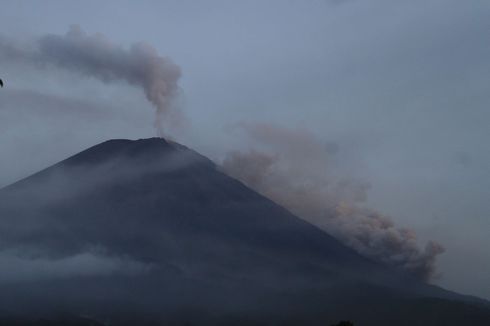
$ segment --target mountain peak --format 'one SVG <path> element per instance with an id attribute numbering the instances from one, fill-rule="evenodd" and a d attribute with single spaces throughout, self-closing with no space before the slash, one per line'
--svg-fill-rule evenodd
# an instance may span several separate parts
<path id="1" fill-rule="evenodd" d="M 163 172 L 171 170 L 180 170 L 192 166 L 199 166 L 206 168 L 216 169 L 216 165 L 209 159 L 181 144 L 162 138 L 154 137 L 134 140 L 128 139 L 113 139 L 105 141 L 76 154 L 27 178 L 5 187 L 5 189 L 20 186 L 29 181 L 45 182 L 51 179 L 53 175 L 70 175 L 85 179 L 94 177 L 96 173 L 105 175 L 109 173 L 117 172 L 119 176 L 128 174 L 135 175 Z"/>
<path id="2" fill-rule="evenodd" d="M 210 160 L 194 151 L 180 144 L 161 138 L 153 137 L 155 138 L 149 138 L 133 140 L 127 139 L 114 139 L 103 142 L 73 156 L 62 162 L 63 165 L 98 164 L 110 161 L 115 161 L 119 160 L 121 163 L 125 161 L 139 161 L 142 166 L 149 164 L 158 162 L 163 163 L 168 163 L 170 154 L 174 160 L 178 157 L 182 160 L 187 162 L 200 163 L 213 166 L 215 165 Z"/>
<path id="3" fill-rule="evenodd" d="M 129 139 L 114 139 L 103 142 L 88 149 L 66 160 L 67 164 L 74 162 L 89 162 L 96 163 L 116 156 L 125 155 L 132 158 L 136 157 L 162 154 L 177 149 L 164 138 L 148 138 L 146 139 L 131 140 Z"/>

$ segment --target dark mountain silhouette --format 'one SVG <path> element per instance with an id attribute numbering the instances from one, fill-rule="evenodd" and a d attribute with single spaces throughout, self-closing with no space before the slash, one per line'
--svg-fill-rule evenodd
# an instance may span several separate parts
<path id="1" fill-rule="evenodd" d="M 327 234 L 226 175 L 208 159 L 181 145 L 161 139 L 111 140 L 95 146 L 38 173 L 0 190 L 0 315 L 11 321 L 19 319 L 42 320 L 53 320 L 65 314 L 88 317 L 101 323 L 135 325 L 185 324 L 262 325 L 277 324 L 304 325 L 330 325 L 342 320 L 350 320 L 356 325 L 433 325 L 490 324 L 490 307 L 485 301 L 456 294 L 424 283 L 400 271 L 365 259 Z"/>

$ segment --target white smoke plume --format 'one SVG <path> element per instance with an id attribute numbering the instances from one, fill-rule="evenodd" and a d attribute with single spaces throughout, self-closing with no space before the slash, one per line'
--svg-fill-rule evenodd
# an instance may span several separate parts
<path id="1" fill-rule="evenodd" d="M 4 61 L 10 61 L 31 64 L 44 68 L 55 67 L 71 71 L 106 82 L 123 81 L 142 88 L 147 98 L 156 108 L 156 116 L 155 125 L 159 136 L 163 136 L 162 119 L 171 113 L 172 103 L 179 90 L 178 81 L 181 75 L 180 68 L 167 58 L 160 56 L 151 45 L 144 43 L 135 43 L 128 49 L 113 43 L 102 34 L 88 35 L 78 26 L 72 26 L 65 35 L 46 35 L 28 44 L 21 44 L 0 36 L 0 59 Z"/>
<path id="2" fill-rule="evenodd" d="M 330 169 L 332 154 L 327 145 L 305 130 L 293 130 L 265 124 L 240 124 L 241 127 L 260 149 L 253 149 L 243 152 L 229 152 L 222 164 L 224 171 L 290 210 L 295 214 L 324 229 L 363 255 L 376 260 L 404 269 L 426 281 L 436 276 L 435 265 L 436 257 L 444 251 L 443 247 L 430 240 L 424 249 L 419 248 L 415 232 L 409 229 L 396 227 L 390 218 L 363 206 L 366 199 L 369 184 L 352 179 L 340 178 L 335 176 Z"/>

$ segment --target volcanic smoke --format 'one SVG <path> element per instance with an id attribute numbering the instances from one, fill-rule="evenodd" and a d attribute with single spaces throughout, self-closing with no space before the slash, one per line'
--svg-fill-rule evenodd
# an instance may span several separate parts
<path id="1" fill-rule="evenodd" d="M 47 69 L 55 67 L 78 73 L 82 75 L 95 78 L 106 83 L 118 81 L 125 81 L 130 84 L 142 88 L 147 98 L 156 108 L 155 126 L 159 136 L 163 136 L 162 119 L 169 114 L 172 108 L 172 103 L 179 90 L 178 83 L 181 73 L 180 68 L 169 59 L 161 56 L 157 52 L 151 45 L 142 42 L 134 44 L 128 49 L 113 43 L 102 34 L 88 35 L 78 26 L 72 26 L 65 35 L 45 35 L 28 44 L 21 44 L 0 36 L 0 60 L 32 64 Z"/>
<path id="2" fill-rule="evenodd" d="M 261 150 L 253 149 L 244 152 L 236 151 L 229 153 L 223 162 L 224 171 L 266 196 L 287 208 L 297 215 L 319 226 L 362 254 L 375 260 L 384 262 L 404 269 L 427 280 L 435 275 L 434 264 L 437 256 L 445 250 L 440 245 L 430 240 L 424 249 L 419 248 L 414 230 L 396 227 L 390 218 L 360 204 L 365 200 L 368 185 L 351 179 L 337 179 L 327 172 L 331 154 L 326 145 L 307 132 L 287 129 L 265 124 L 258 125 L 242 124 L 242 128 L 256 143 Z M 87 35 L 79 26 L 72 26 L 65 35 L 45 35 L 25 45 L 0 36 L 0 60 L 32 65 L 45 69 L 59 68 L 108 83 L 123 81 L 143 89 L 147 99 L 156 107 L 155 127 L 159 136 L 163 136 L 162 121 L 172 113 L 172 103 L 179 91 L 178 82 L 181 75 L 180 68 L 167 58 L 160 56 L 153 47 L 145 43 L 135 43 L 127 49 L 110 41 L 103 34 Z"/>
<path id="3" fill-rule="evenodd" d="M 445 250 L 441 245 L 430 240 L 422 250 L 419 246 L 415 232 L 410 229 L 397 227 L 390 218 L 374 210 L 364 207 L 363 203 L 366 199 L 369 185 L 351 178 L 339 178 L 328 170 L 333 155 L 326 145 L 306 130 L 293 130 L 267 124 L 249 124 L 241 123 L 240 127 L 252 141 L 253 147 L 247 151 L 235 151 L 228 153 L 222 164 L 224 171 L 260 193 L 285 207 L 295 214 L 318 226 L 336 237 L 344 243 L 366 257 L 401 268 L 422 279 L 429 280 L 437 275 L 435 269 L 436 257 Z"/>

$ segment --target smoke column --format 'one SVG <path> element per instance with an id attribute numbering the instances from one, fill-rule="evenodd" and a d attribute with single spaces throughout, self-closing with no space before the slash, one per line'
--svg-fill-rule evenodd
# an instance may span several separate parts
<path id="1" fill-rule="evenodd" d="M 332 156 L 336 154 L 326 145 L 309 132 L 302 130 L 292 130 L 264 124 L 241 124 L 240 127 L 255 144 L 254 148 L 244 152 L 237 151 L 228 153 L 222 164 L 224 171 L 243 182 L 260 193 L 282 205 L 297 215 L 322 228 L 364 256 L 404 269 L 422 279 L 429 280 L 436 275 L 435 270 L 436 257 L 445 250 L 437 242 L 429 241 L 423 250 L 419 247 L 415 232 L 409 229 L 396 227 L 390 218 L 374 210 L 364 207 L 363 203 L 367 197 L 368 184 L 351 178 L 340 178 L 330 171 Z"/>
<path id="2" fill-rule="evenodd" d="M 0 36 L 0 60 L 33 64 L 43 68 L 49 68 L 53 66 L 71 71 L 109 83 L 116 81 L 123 81 L 142 88 L 147 98 L 156 108 L 155 126 L 159 136 L 163 136 L 162 119 L 170 113 L 173 100 L 178 92 L 178 81 L 181 75 L 180 68 L 168 59 L 159 55 L 154 47 L 145 43 L 137 43 L 126 49 L 110 41 L 103 34 L 87 35 L 79 26 L 72 26 L 65 35 L 47 35 L 40 38 L 31 44 L 19 44 Z"/>

